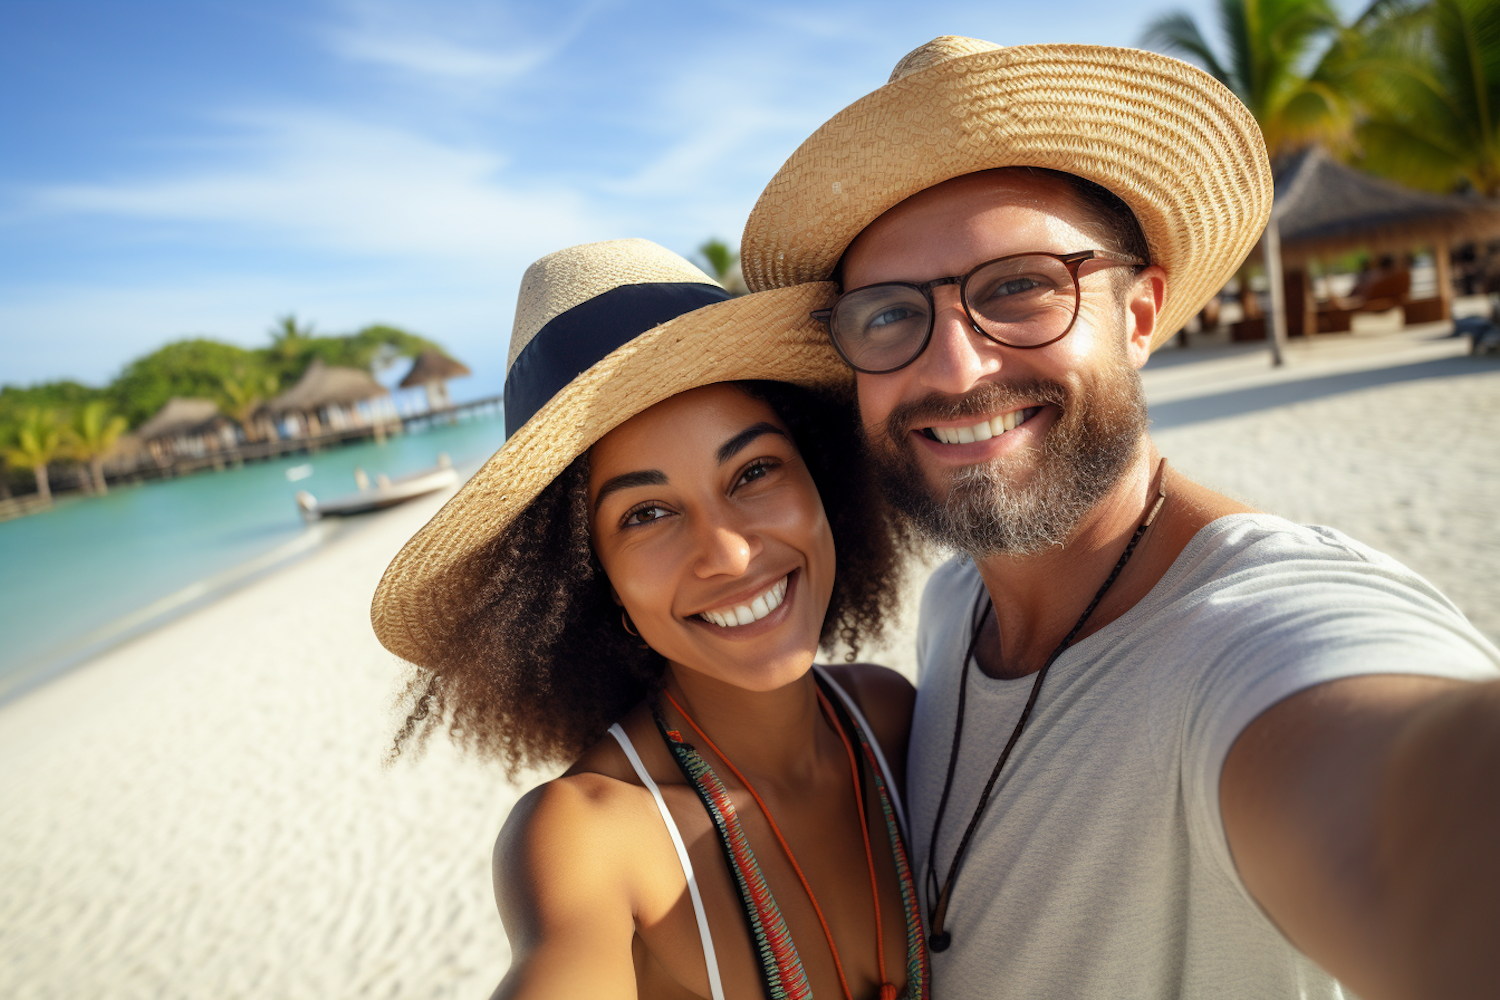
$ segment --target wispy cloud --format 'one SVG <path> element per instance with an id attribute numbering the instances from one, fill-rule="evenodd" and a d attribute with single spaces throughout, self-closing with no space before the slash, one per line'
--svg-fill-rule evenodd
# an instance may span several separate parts
<path id="1" fill-rule="evenodd" d="M 548 15 L 536 29 L 524 23 L 511 5 L 446 0 L 419 5 L 382 0 L 344 0 L 336 6 L 337 17 L 324 33 L 329 48 L 341 57 L 428 81 L 491 88 L 523 77 L 541 67 L 567 46 L 604 4 L 595 0 L 567 14 L 560 5 L 548 5 Z"/>
<path id="2" fill-rule="evenodd" d="M 530 252 L 541 232 L 552 242 L 598 233 L 608 221 L 576 191 L 507 177 L 507 155 L 493 149 L 460 146 L 390 126 L 368 124 L 326 113 L 293 110 L 240 113 L 222 121 L 229 154 L 221 164 L 198 171 L 146 178 L 54 185 L 33 189 L 21 206 L 37 214 L 112 216 L 228 228 L 235 236 L 364 256 L 463 259 Z"/>

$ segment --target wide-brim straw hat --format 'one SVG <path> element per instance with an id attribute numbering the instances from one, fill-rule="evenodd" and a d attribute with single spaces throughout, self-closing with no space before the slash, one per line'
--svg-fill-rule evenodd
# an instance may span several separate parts
<path id="1" fill-rule="evenodd" d="M 522 279 L 508 358 L 504 400 L 507 441 L 402 549 L 386 570 L 370 609 L 376 635 L 388 650 L 420 666 L 435 662 L 433 653 L 462 621 L 478 555 L 578 456 L 627 419 L 680 392 L 721 381 L 774 379 L 822 389 L 848 389 L 851 375 L 809 313 L 830 303 L 836 291 L 830 283 L 816 283 L 733 298 L 717 283 L 681 257 L 647 240 L 631 239 L 576 246 L 542 258 L 529 268 Z"/>
<path id="2" fill-rule="evenodd" d="M 887 84 L 837 113 L 796 150 L 764 190 L 750 216 L 742 239 L 741 264 L 747 287 L 757 290 L 828 279 L 853 239 L 880 215 L 909 197 L 946 180 L 986 169 L 1020 166 L 1047 168 L 1083 177 L 1112 191 L 1132 209 L 1145 234 L 1151 257 L 1167 274 L 1167 294 L 1153 348 L 1180 329 L 1232 277 L 1263 231 L 1272 206 L 1272 179 L 1262 134 L 1251 113 L 1231 91 L 1202 70 L 1173 58 L 1135 49 L 1074 45 L 1002 46 L 974 39 L 945 35 L 914 50 L 897 64 Z"/>

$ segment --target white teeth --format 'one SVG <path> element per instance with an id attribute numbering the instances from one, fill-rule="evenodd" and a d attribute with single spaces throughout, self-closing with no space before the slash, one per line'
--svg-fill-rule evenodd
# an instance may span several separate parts
<path id="1" fill-rule="evenodd" d="M 787 591 L 789 578 L 784 577 L 747 604 L 700 613 L 699 617 L 717 626 L 726 628 L 750 624 L 767 616 L 781 605 Z"/>
<path id="2" fill-rule="evenodd" d="M 1035 407 L 1006 413 L 968 427 L 953 428 L 947 427 L 927 428 L 941 443 L 950 444 L 972 443 L 978 441 L 984 441 L 1012 430 L 1028 417 L 1036 412 Z"/>

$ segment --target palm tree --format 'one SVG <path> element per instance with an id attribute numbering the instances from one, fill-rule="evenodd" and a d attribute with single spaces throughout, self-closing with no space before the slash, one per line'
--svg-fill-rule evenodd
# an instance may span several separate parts
<path id="1" fill-rule="evenodd" d="M 1180 11 L 1164 14 L 1149 24 L 1140 44 L 1193 59 L 1240 98 L 1259 124 L 1272 162 L 1316 141 L 1338 149 L 1351 142 L 1356 110 L 1354 98 L 1364 69 L 1359 34 L 1345 30 L 1333 0 L 1218 0 L 1220 27 L 1227 52 L 1221 58 L 1191 15 Z M 1278 232 L 1273 214 L 1261 243 L 1271 288 L 1271 344 L 1273 365 L 1282 365 L 1285 334 Z M 1258 314 L 1258 303 L 1241 268 L 1241 295 L 1247 318 Z"/>
<path id="2" fill-rule="evenodd" d="M 256 441 L 257 435 L 254 417 L 264 401 L 275 394 L 279 386 L 279 381 L 275 375 L 267 372 L 246 372 L 240 368 L 234 376 L 223 378 L 221 385 L 221 406 L 240 425 L 247 441 Z"/>
<path id="3" fill-rule="evenodd" d="M 27 411 L 19 425 L 14 430 L 4 452 L 6 460 L 16 466 L 32 468 L 36 481 L 38 494 L 44 502 L 50 502 L 51 494 L 47 466 L 65 452 L 63 429 L 52 412 L 34 406 Z"/>
<path id="4" fill-rule="evenodd" d="M 65 432 L 66 449 L 72 456 L 88 464 L 95 491 L 101 495 L 108 492 L 103 468 L 104 461 L 115 448 L 119 438 L 127 428 L 127 420 L 122 416 L 110 413 L 104 400 L 98 400 L 89 403 L 75 413 L 73 421 Z"/>
<path id="5" fill-rule="evenodd" d="M 1259 123 L 1272 159 L 1318 140 L 1336 148 L 1347 143 L 1354 124 L 1354 90 L 1357 62 L 1333 0 L 1218 0 L 1219 24 L 1224 50 L 1222 54 L 1209 41 L 1191 14 L 1180 11 L 1167 13 L 1149 23 L 1140 44 L 1194 60 L 1239 97 Z"/>
<path id="6" fill-rule="evenodd" d="M 1357 130 L 1362 166 L 1412 186 L 1445 192 L 1466 186 L 1488 197 L 1500 197 L 1500 5 L 1493 0 L 1433 0 L 1423 3 L 1377 1 L 1366 36 L 1384 71 L 1370 76 L 1367 99 L 1369 117 Z"/>
<path id="7" fill-rule="evenodd" d="M 270 331 L 272 344 L 267 351 L 268 358 L 280 377 L 293 379 L 305 369 L 314 339 L 314 328 L 312 324 L 300 325 L 294 314 L 289 313 L 278 318 Z"/>

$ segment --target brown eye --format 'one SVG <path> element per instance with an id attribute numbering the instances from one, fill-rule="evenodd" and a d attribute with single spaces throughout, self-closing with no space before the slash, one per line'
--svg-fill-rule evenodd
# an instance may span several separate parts
<path id="1" fill-rule="evenodd" d="M 655 504 L 647 504 L 628 511 L 622 519 L 622 525 L 631 526 L 649 523 L 665 517 L 669 512 L 662 506 Z"/>
<path id="2" fill-rule="evenodd" d="M 736 487 L 764 478 L 779 464 L 771 461 L 762 459 L 753 463 L 742 472 L 740 477 L 736 484 Z"/>

